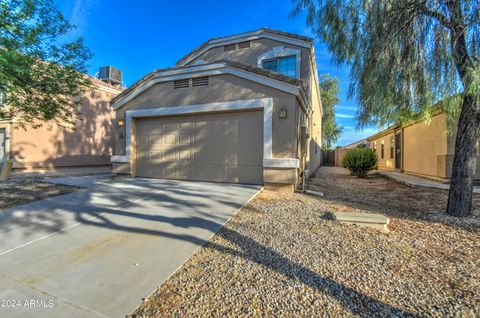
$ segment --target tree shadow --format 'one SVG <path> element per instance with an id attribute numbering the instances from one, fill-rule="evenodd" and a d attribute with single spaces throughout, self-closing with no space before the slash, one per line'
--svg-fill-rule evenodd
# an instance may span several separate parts
<path id="1" fill-rule="evenodd" d="M 476 231 L 480 229 L 480 221 L 477 217 L 467 218 L 459 218 L 450 216 L 445 213 L 448 191 L 439 189 L 431 189 L 423 187 L 413 187 L 402 184 L 378 174 L 374 173 L 363 179 L 351 176 L 342 168 L 322 167 L 317 175 L 310 180 L 308 188 L 321 192 L 325 195 L 320 199 L 335 205 L 343 205 L 348 210 L 361 210 L 366 213 L 380 213 L 393 218 L 431 223 L 440 223 L 449 227 L 471 231 Z M 480 208 L 480 195 L 474 193 L 474 208 Z"/>

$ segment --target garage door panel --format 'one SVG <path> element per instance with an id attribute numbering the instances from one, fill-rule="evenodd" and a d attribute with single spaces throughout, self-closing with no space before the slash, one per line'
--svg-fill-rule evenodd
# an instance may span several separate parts
<path id="1" fill-rule="evenodd" d="M 137 175 L 146 177 L 227 182 L 248 183 L 259 184 L 263 183 L 263 115 L 261 111 L 241 112 L 188 116 L 141 119 L 137 120 Z"/>

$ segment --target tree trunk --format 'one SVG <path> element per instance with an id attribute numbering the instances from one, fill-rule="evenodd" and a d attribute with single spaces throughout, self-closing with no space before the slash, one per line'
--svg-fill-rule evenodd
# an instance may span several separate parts
<path id="1" fill-rule="evenodd" d="M 476 162 L 477 146 L 477 139 L 480 123 L 480 115 L 478 111 L 480 105 L 476 105 L 476 101 L 473 96 L 465 94 L 463 102 L 461 114 L 458 122 L 453 165 L 451 177 L 450 189 L 448 198 L 447 213 L 454 216 L 468 216 L 471 211 Z"/>

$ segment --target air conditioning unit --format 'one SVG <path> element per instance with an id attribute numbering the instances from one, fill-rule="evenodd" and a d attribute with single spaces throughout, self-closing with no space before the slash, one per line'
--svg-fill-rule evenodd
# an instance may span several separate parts
<path id="1" fill-rule="evenodd" d="M 99 71 L 99 78 L 100 80 L 114 84 L 121 84 L 122 82 L 122 72 L 120 69 L 110 66 L 104 66 L 106 67 L 101 67 Z"/>

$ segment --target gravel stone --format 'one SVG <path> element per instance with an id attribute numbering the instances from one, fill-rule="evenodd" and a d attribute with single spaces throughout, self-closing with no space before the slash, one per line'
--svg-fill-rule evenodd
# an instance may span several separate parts
<path id="1" fill-rule="evenodd" d="M 322 167 L 309 182 L 308 189 L 324 193 L 323 197 L 300 194 L 287 194 L 264 191 L 246 206 L 201 249 L 134 311 L 133 317 L 354 317 L 480 317 L 480 221 L 478 214 L 470 218 L 458 219 L 444 214 L 448 191 L 422 188 L 412 188 L 374 174 L 365 179 L 352 178 L 344 169 Z M 390 233 L 385 234 L 373 229 L 338 223 L 324 216 L 333 211 L 382 213 L 391 218 Z M 475 194 L 474 205 L 477 210 L 480 206 L 480 197 Z"/>

